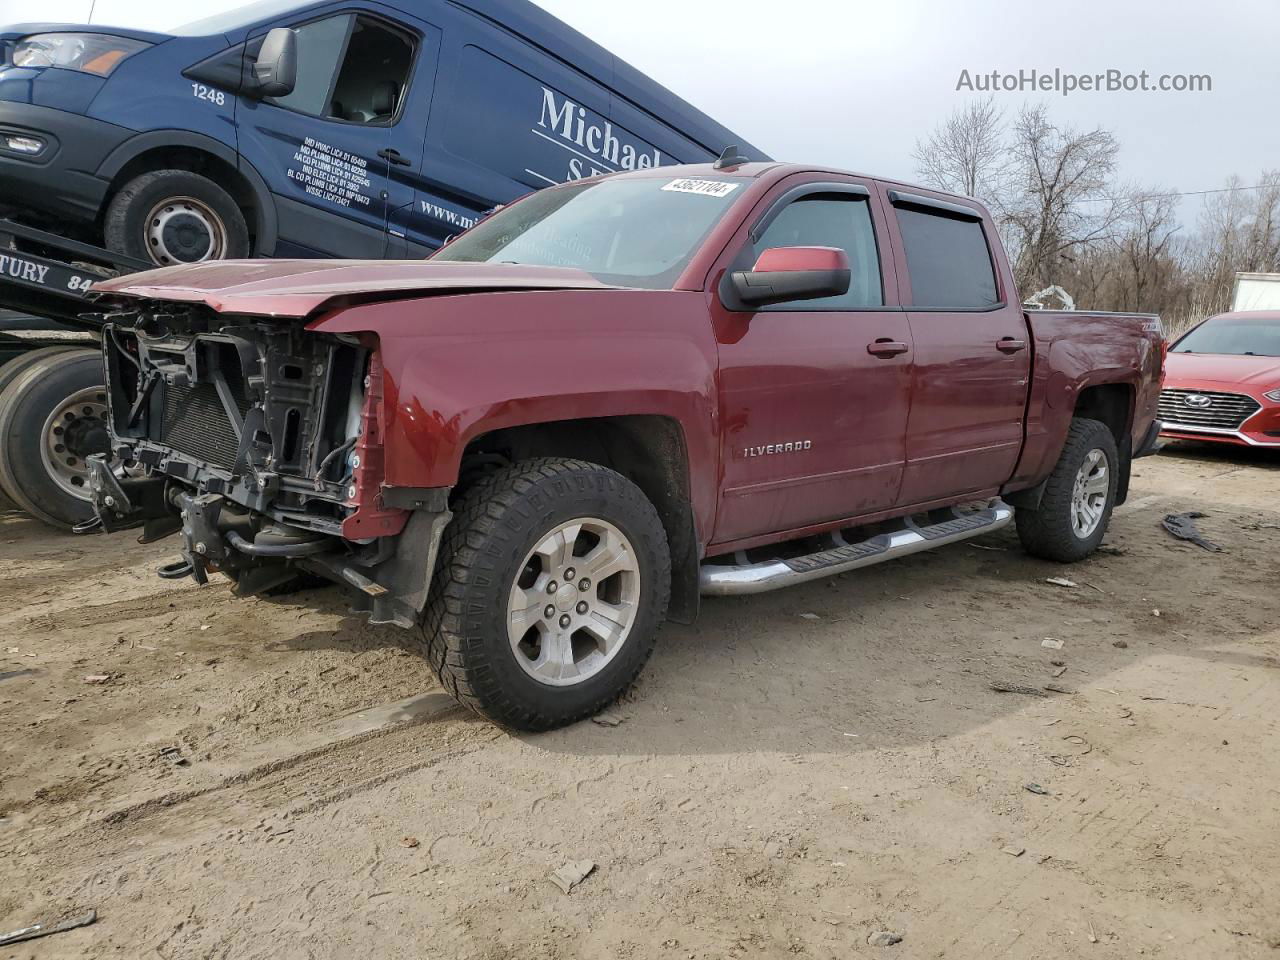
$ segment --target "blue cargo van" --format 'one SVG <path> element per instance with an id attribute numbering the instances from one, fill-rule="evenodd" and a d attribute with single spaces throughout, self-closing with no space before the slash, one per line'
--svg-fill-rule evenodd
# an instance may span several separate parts
<path id="1" fill-rule="evenodd" d="M 354 0 L 301 5 L 295 0 L 264 0 L 163 34 L 95 26 L 37 24 L 0 28 L 0 216 L 106 246 L 115 253 L 160 264 L 249 256 L 399 258 L 424 256 L 495 206 L 541 186 L 610 171 L 714 159 L 730 143 L 754 160 L 768 158 L 733 133 L 527 0 Z"/>

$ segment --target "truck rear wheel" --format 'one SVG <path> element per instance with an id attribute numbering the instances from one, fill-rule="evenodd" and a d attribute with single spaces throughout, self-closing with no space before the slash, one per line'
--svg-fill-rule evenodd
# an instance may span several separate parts
<path id="1" fill-rule="evenodd" d="M 13 359 L 0 368 L 0 395 L 2 395 L 6 387 L 24 370 L 42 358 L 60 352 L 65 352 L 70 347 L 50 346 L 32 350 Z M 0 493 L 10 500 L 14 499 L 5 484 L 2 471 L 0 471 Z"/>
<path id="2" fill-rule="evenodd" d="M 114 197 L 108 207 L 104 223 L 105 245 L 112 251 L 161 266 L 248 257 L 250 249 L 246 220 L 235 201 L 225 190 L 204 176 L 183 170 L 162 170 L 144 174 L 128 182 Z"/>
<path id="3" fill-rule="evenodd" d="M 1105 535 L 1116 498 L 1119 470 L 1119 458 L 1114 437 L 1105 423 L 1077 417 L 1071 424 L 1066 442 L 1057 464 L 1047 481 L 1041 502 L 1037 510 L 1017 509 L 1015 516 L 1016 528 L 1024 549 L 1036 557 L 1062 562 L 1076 562 L 1095 551 Z"/>
<path id="4" fill-rule="evenodd" d="M 671 562 L 664 528 L 654 506 L 630 480 L 603 466 L 572 459 L 548 458 L 524 461 L 491 474 L 465 494 L 444 537 L 424 626 L 426 653 L 441 682 L 460 701 L 498 724 L 525 731 L 547 730 L 584 719 L 611 703 L 633 682 L 650 655 L 669 600 Z"/>
<path id="5" fill-rule="evenodd" d="M 94 516 L 88 497 L 86 458 L 91 454 L 110 451 L 106 421 L 106 400 L 101 355 L 96 351 L 55 349 L 29 361 L 0 393 L 0 485 L 17 505 L 44 522 L 67 529 Z"/>

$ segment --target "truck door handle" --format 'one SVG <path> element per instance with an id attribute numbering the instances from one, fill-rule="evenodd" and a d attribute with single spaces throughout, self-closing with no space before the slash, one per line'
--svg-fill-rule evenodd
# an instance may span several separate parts
<path id="1" fill-rule="evenodd" d="M 1011 337 L 1004 337 L 996 343 L 996 348 L 1002 352 L 1011 354 L 1017 352 L 1026 348 L 1027 344 L 1025 340 L 1018 339 Z"/>
<path id="2" fill-rule="evenodd" d="M 908 344 L 887 338 L 879 338 L 874 342 L 867 345 L 867 352 L 878 357 L 887 358 L 906 353 L 909 349 Z"/>
<path id="3" fill-rule="evenodd" d="M 386 160 L 393 165 L 410 166 L 412 161 L 402 156 L 395 148 L 385 148 L 378 151 L 377 156 Z"/>

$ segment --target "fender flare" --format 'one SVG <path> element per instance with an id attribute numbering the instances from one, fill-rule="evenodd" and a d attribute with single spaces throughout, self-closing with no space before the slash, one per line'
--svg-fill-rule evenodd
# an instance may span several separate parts
<path id="1" fill-rule="evenodd" d="M 111 151 L 98 167 L 96 175 L 109 183 L 131 161 L 149 150 L 167 147 L 187 147 L 205 152 L 227 163 L 243 175 L 254 197 L 255 205 L 255 233 L 257 240 L 257 255 L 268 257 L 273 255 L 278 236 L 278 221 L 274 199 L 263 177 L 233 149 L 222 142 L 201 134 L 179 130 L 158 130 L 139 134 L 127 140 Z"/>

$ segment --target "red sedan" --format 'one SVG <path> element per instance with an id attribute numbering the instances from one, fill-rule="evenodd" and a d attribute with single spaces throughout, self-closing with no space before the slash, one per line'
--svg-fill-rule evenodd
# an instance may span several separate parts
<path id="1" fill-rule="evenodd" d="M 1280 310 L 1220 314 L 1207 319 L 1177 340 L 1169 350 L 1166 378 L 1159 402 L 1159 415 L 1163 423 L 1162 437 L 1280 448 Z"/>

